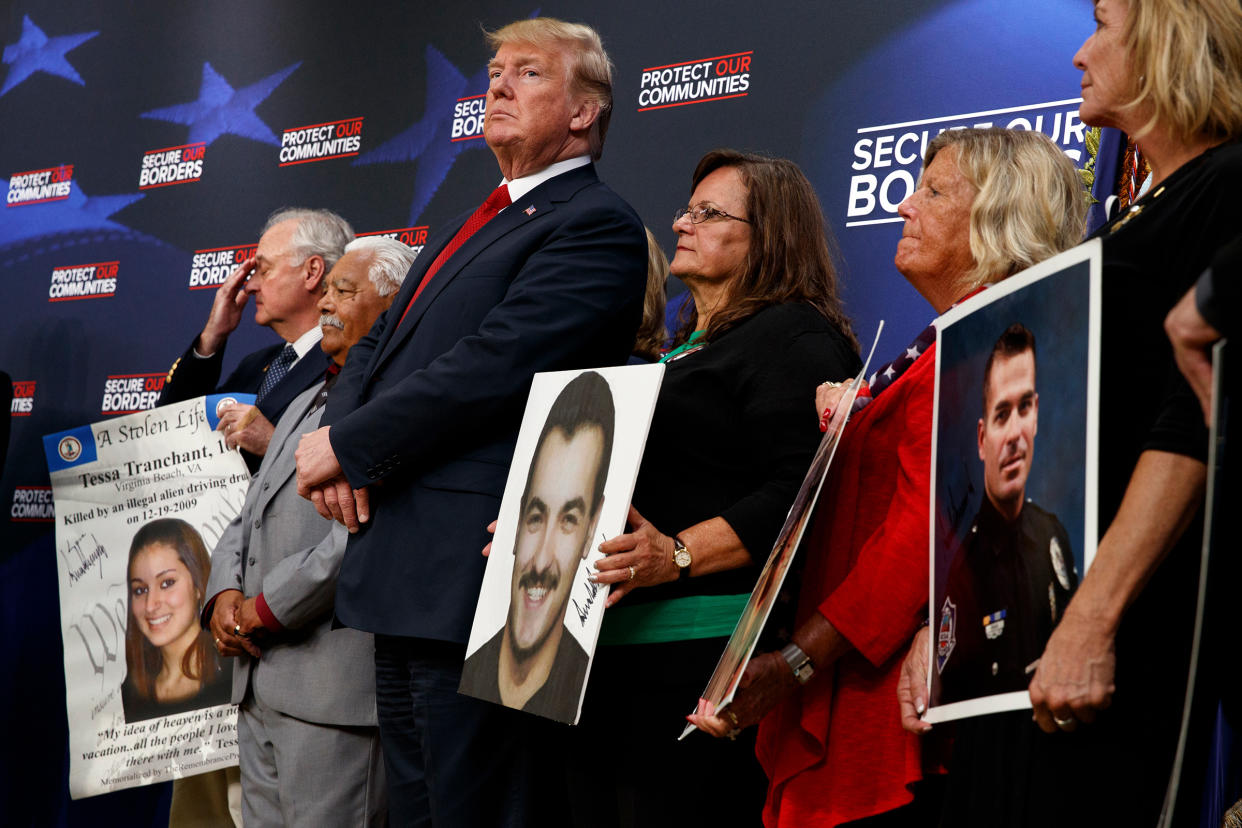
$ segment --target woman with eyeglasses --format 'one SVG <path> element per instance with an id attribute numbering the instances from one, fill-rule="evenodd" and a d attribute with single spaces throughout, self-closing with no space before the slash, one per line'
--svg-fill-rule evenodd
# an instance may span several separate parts
<path id="1" fill-rule="evenodd" d="M 841 306 L 825 223 L 813 187 L 792 161 L 719 149 L 704 156 L 694 173 L 689 204 L 674 215 L 677 248 L 669 270 L 688 286 L 692 299 L 675 334 L 633 499 L 629 532 L 604 542 L 596 580 L 612 587 L 577 738 L 607 747 L 607 766 L 592 763 L 575 782 L 575 825 L 645 825 L 735 824 L 739 813 L 756 821 L 767 785 L 748 738 L 719 744 L 696 733 L 679 744 L 674 740 L 713 670 L 775 540 L 820 439 L 815 418 L 806 403 L 807 390 L 826 378 L 845 379 L 860 370 L 857 344 Z M 706 785 L 728 797 L 702 795 Z"/>

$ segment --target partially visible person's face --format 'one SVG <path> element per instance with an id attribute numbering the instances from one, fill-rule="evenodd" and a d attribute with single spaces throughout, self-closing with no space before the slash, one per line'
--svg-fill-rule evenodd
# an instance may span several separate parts
<path id="1" fill-rule="evenodd" d="M 1123 43 L 1123 29 L 1130 4 L 1124 0 L 1100 0 L 1095 7 L 1096 30 L 1087 38 L 1073 58 L 1073 65 L 1082 71 L 1082 99 L 1079 116 L 1082 122 L 1091 126 L 1117 127 L 1127 131 L 1141 126 L 1142 122 L 1132 123 L 1139 113 L 1124 110 L 1123 105 L 1134 97 L 1134 84 L 1129 55 Z"/>
<path id="2" fill-rule="evenodd" d="M 975 263 L 970 248 L 970 211 L 976 192 L 957 167 L 958 147 L 949 146 L 940 150 L 923 173 L 917 188 L 897 209 L 905 222 L 894 260 L 897 270 L 927 299 L 942 292 L 942 286 L 954 284 L 973 269 Z"/>
<path id="3" fill-rule="evenodd" d="M 500 47 L 488 66 L 489 82 L 484 114 L 484 137 L 490 148 L 515 160 L 516 165 L 511 178 L 537 171 L 556 161 L 571 142 L 571 132 L 577 108 L 571 89 L 567 58 L 564 51 L 543 49 L 532 44 L 506 43 Z"/>
<path id="4" fill-rule="evenodd" d="M 298 224 L 298 219 L 288 219 L 273 226 L 261 237 L 256 249 L 256 266 L 245 286 L 245 291 L 253 297 L 256 324 L 268 326 L 285 321 L 306 308 L 309 300 L 305 284 L 306 262 L 299 262 L 292 249 L 292 237 Z"/>
<path id="5" fill-rule="evenodd" d="M 162 648 L 175 643 L 183 652 L 198 635 L 197 621 L 199 597 L 188 569 L 172 547 L 162 543 L 146 546 L 136 554 L 131 562 L 129 576 L 132 616 L 140 631 L 155 648 Z"/>
<path id="6" fill-rule="evenodd" d="M 319 302 L 320 320 L 323 336 L 320 347 L 339 365 L 344 364 L 348 350 L 368 332 L 376 320 L 392 302 L 393 294 L 381 298 L 368 274 L 373 254 L 365 250 L 355 250 L 346 253 L 336 264 L 326 277 L 326 288 Z"/>
<path id="7" fill-rule="evenodd" d="M 1007 358 L 998 356 L 993 361 L 987 392 L 985 415 L 978 423 L 977 434 L 979 456 L 984 464 L 985 489 L 988 497 L 1002 514 L 1011 520 L 1020 512 L 1033 457 L 1033 442 L 1037 431 L 1038 395 L 1035 390 L 1035 361 L 1033 352 L 1028 350 Z"/>
<path id="8" fill-rule="evenodd" d="M 752 224 L 732 218 L 715 217 L 694 225 L 687 214 L 674 222 L 673 229 L 678 236 L 675 255 L 670 265 L 670 273 L 680 278 L 693 277 L 711 281 L 729 280 L 741 272 L 750 246 Z M 740 173 L 735 167 L 720 167 L 704 177 L 692 194 L 688 206 L 713 208 L 741 219 L 751 219 L 746 210 L 747 190 Z"/>
<path id="9" fill-rule="evenodd" d="M 592 425 L 579 428 L 570 440 L 559 427 L 550 431 L 537 451 L 528 494 L 518 528 L 507 626 L 514 655 L 520 660 L 534 656 L 561 625 L 579 561 L 584 558 L 591 542 L 598 513 L 592 514 L 592 501 L 596 476 L 603 459 L 604 437 L 601 427 Z"/>

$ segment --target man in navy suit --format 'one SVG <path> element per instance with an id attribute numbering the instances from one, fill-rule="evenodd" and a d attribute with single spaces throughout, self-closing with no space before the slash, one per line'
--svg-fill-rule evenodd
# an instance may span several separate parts
<path id="1" fill-rule="evenodd" d="M 230 447 L 239 446 L 253 473 L 266 449 L 275 423 L 293 398 L 322 380 L 327 363 L 318 347 L 320 336 L 318 304 L 325 276 L 343 255 L 345 246 L 355 235 L 346 220 L 327 210 L 292 208 L 274 212 L 267 221 L 253 257 L 242 262 L 218 289 L 204 329 L 169 371 L 160 399 L 161 405 L 212 393 L 252 393 L 259 396 L 256 407 L 236 405 L 224 412 L 219 427 Z M 245 356 L 227 379 L 220 383 L 224 351 L 229 336 L 240 324 L 244 307 L 253 296 L 255 323 L 271 328 L 283 341 Z"/>
<path id="2" fill-rule="evenodd" d="M 322 428 L 303 437 L 297 455 L 299 491 L 352 531 L 338 581 L 336 613 L 341 622 L 376 634 L 377 703 L 393 825 L 553 825 L 565 809 L 550 788 L 559 725 L 456 693 L 484 567 L 485 527 L 497 514 L 531 377 L 540 371 L 622 364 L 630 351 L 641 315 L 647 246 L 641 222 L 628 205 L 598 180 L 591 162 L 600 155 L 611 105 L 611 69 L 596 32 L 585 26 L 538 18 L 517 22 L 492 34 L 484 134 L 500 165 L 505 189 L 426 246 L 389 311 L 352 351 L 328 402 Z"/>

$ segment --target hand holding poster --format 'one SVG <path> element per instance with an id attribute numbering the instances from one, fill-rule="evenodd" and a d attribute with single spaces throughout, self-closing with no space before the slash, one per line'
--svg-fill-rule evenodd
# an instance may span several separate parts
<path id="1" fill-rule="evenodd" d="M 929 708 L 923 719 L 931 723 L 1030 706 L 1027 689 L 1045 645 L 1094 555 L 1097 539 L 1096 518 L 1099 350 L 1100 248 L 1097 240 L 1067 251 L 1008 279 L 949 310 L 937 323 L 937 388 L 933 426 L 930 561 Z"/>
<path id="2" fill-rule="evenodd" d="M 663 364 L 537 374 L 534 378 L 510 470 L 468 646 L 459 692 L 570 724 L 577 724 L 609 588 L 590 581 L 600 542 L 623 531 L 663 373 Z"/>
<path id="3" fill-rule="evenodd" d="M 250 395 L 212 395 L 43 437 L 56 508 L 56 538 L 69 731 L 71 797 L 79 798 L 208 771 L 237 764 L 236 708 L 230 704 L 231 662 L 219 659 L 208 633 L 200 629 L 199 618 L 210 567 L 209 552 L 243 502 L 249 475 L 238 451 L 228 449 L 215 429 L 218 407 Z"/>
<path id="4" fill-rule="evenodd" d="M 884 327 L 881 320 L 868 356 L 858 374 L 849 384 L 839 402 L 794 501 L 755 587 L 692 715 L 697 716 L 719 716 L 733 700 L 757 642 L 779 593 L 809 521 L 854 403 L 865 382 L 866 372 Z M 692 719 L 678 738 L 683 739 L 698 727 Z"/>

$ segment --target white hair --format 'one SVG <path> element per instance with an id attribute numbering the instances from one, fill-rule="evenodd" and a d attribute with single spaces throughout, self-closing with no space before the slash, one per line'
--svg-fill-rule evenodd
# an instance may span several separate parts
<path id="1" fill-rule="evenodd" d="M 330 271 L 343 254 L 347 246 L 354 238 L 354 232 L 348 221 L 327 209 L 283 208 L 272 213 L 267 220 L 262 232 L 265 233 L 277 224 L 291 219 L 299 221 L 291 238 L 292 252 L 303 262 L 311 256 L 319 255 L 325 263 L 325 272 Z"/>
<path id="2" fill-rule="evenodd" d="M 345 246 L 345 252 L 364 251 L 371 253 L 371 258 L 368 269 L 368 275 L 376 289 L 378 296 L 384 297 L 394 293 L 400 288 L 417 254 L 408 246 L 394 239 L 380 236 L 367 236 L 354 239 Z"/>

